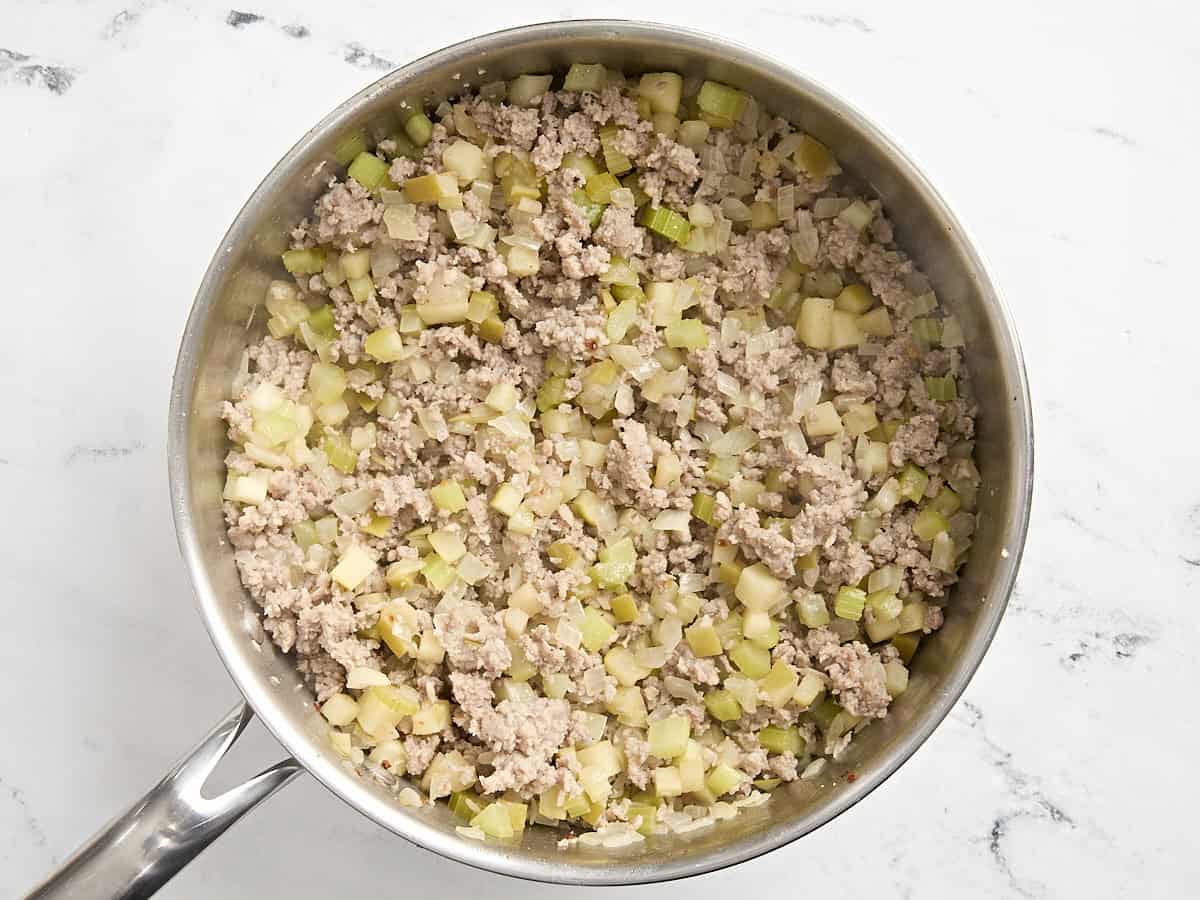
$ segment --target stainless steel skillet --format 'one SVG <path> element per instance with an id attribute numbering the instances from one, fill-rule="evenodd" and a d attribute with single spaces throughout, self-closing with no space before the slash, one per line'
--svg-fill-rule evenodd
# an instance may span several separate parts
<path id="1" fill-rule="evenodd" d="M 86 845 L 32 897 L 147 897 L 237 819 L 304 770 L 365 815 L 399 835 L 443 856 L 498 873 L 566 884 L 620 884 L 666 880 L 706 872 L 754 857 L 808 834 L 867 795 L 911 756 L 950 710 L 979 664 L 998 626 L 1010 593 L 1025 539 L 1032 489 L 1032 422 L 1023 362 L 1012 323 L 965 231 L 924 176 L 893 142 L 844 101 L 779 63 L 723 39 L 669 26 L 617 21 L 576 21 L 529 26 L 467 40 L 398 69 L 341 105 L 304 136 L 257 188 L 218 247 L 198 292 L 181 344 L 171 396 L 168 463 L 176 529 L 204 621 L 226 666 L 246 698 L 163 781 Z M 527 829 L 520 845 L 463 840 L 445 806 L 414 810 L 398 806 L 388 791 L 349 769 L 328 745 L 325 726 L 289 660 L 273 648 L 238 580 L 221 513 L 225 427 L 217 414 L 248 338 L 245 323 L 277 266 L 288 226 L 305 213 L 333 169 L 333 148 L 353 129 L 385 127 L 400 98 L 451 96 L 467 84 L 565 68 L 572 61 L 600 62 L 630 74 L 668 69 L 733 83 L 830 145 L 845 166 L 879 193 L 895 222 L 898 239 L 930 277 L 944 303 L 962 322 L 979 402 L 978 456 L 985 487 L 980 496 L 981 525 L 944 628 L 921 646 L 908 689 L 887 719 L 863 733 L 848 758 L 816 780 L 780 788 L 768 803 L 695 835 L 660 837 L 618 851 L 558 850 L 551 830 Z M 202 797 L 203 781 L 252 716 L 252 708 L 291 756 L 217 799 Z"/>

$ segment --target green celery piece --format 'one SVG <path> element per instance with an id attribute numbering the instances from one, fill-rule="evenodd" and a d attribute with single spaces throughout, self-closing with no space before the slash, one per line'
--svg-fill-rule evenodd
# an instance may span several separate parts
<path id="1" fill-rule="evenodd" d="M 599 93 L 604 87 L 607 80 L 607 73 L 605 67 L 601 64 L 588 64 L 576 63 L 571 65 L 564 79 L 563 90 L 567 91 Z"/>
<path id="2" fill-rule="evenodd" d="M 687 219 L 670 209 L 663 207 L 657 207 L 649 206 L 643 212 L 641 224 L 657 234 L 678 244 L 687 240 L 691 230 L 691 226 Z"/>
<path id="3" fill-rule="evenodd" d="M 282 257 L 283 263 L 288 272 L 295 274 L 317 274 L 324 270 L 326 254 L 324 248 L 320 247 L 291 250 L 283 252 Z"/>
<path id="4" fill-rule="evenodd" d="M 422 111 L 408 118 L 404 125 L 404 131 L 413 144 L 419 147 L 423 147 L 428 144 L 432 136 L 433 123 Z"/>
<path id="5" fill-rule="evenodd" d="M 697 105 L 700 111 L 707 116 L 711 124 L 716 120 L 728 127 L 739 120 L 746 107 L 747 99 L 745 94 L 719 82 L 704 81 L 697 96 Z"/>
<path id="6" fill-rule="evenodd" d="M 580 207 L 590 226 L 594 228 L 598 225 L 603 215 L 605 208 L 604 204 L 594 202 L 583 189 L 579 189 L 572 193 L 572 199 L 576 205 Z"/>
<path id="7" fill-rule="evenodd" d="M 359 155 L 367 150 L 367 141 L 365 133 L 360 129 L 347 135 L 338 142 L 334 149 L 334 156 L 338 163 L 344 166 L 348 165 Z"/>
<path id="8" fill-rule="evenodd" d="M 388 163 L 371 153 L 362 152 L 351 163 L 348 170 L 348 174 L 368 190 L 374 190 L 382 185 L 388 176 Z"/>

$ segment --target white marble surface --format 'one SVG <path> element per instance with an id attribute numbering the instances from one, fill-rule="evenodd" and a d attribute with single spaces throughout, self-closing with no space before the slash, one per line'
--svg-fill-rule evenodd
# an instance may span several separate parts
<path id="1" fill-rule="evenodd" d="M 954 713 L 910 763 L 865 802 L 801 843 L 732 870 L 680 884 L 610 892 L 628 897 L 706 898 L 753 891 L 841 897 L 1194 897 L 1200 874 L 1195 822 L 1200 565 L 1196 342 L 1200 319 L 1186 248 L 1194 242 L 1200 8 L 1186 0 L 1122 4 L 1027 0 L 988 5 L 932 2 L 676 2 L 437 4 L 435 15 L 393 2 L 253 0 L 251 17 L 203 0 L 7 1 L 0 12 L 0 245 L 5 249 L 0 381 L 7 411 L 0 429 L 0 486 L 10 513 L 0 518 L 5 619 L 0 661 L 0 896 L 18 896 L 109 816 L 148 786 L 237 696 L 195 614 L 170 523 L 164 453 L 169 376 L 191 296 L 216 241 L 259 178 L 314 120 L 390 66 L 469 35 L 530 21 L 593 14 L 648 16 L 719 32 L 785 59 L 850 98 L 908 146 L 976 234 L 1012 307 L 1025 342 L 1039 430 L 1037 491 L 1030 541 L 1016 596 L 989 656 Z M 219 841 L 163 893 L 171 898 L 471 894 L 532 899 L 593 894 L 499 879 L 438 859 L 382 832 L 309 781 L 292 786 Z M 260 729 L 238 752 L 243 771 L 277 753 Z"/>

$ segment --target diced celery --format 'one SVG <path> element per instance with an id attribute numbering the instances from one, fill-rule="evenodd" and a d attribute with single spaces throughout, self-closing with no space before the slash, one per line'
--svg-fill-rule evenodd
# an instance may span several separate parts
<path id="1" fill-rule="evenodd" d="M 801 140 L 794 154 L 794 158 L 798 167 L 806 174 L 814 178 L 822 178 L 837 174 L 840 170 L 833 155 L 825 145 L 809 135 L 804 135 Z"/>
<path id="2" fill-rule="evenodd" d="M 452 794 L 447 804 L 451 812 L 459 818 L 470 821 L 476 817 L 484 808 L 485 804 L 477 795 L 469 791 L 460 791 Z"/>
<path id="3" fill-rule="evenodd" d="M 740 574 L 734 591 L 735 595 L 749 610 L 768 610 L 782 602 L 786 594 L 786 584 L 772 575 L 762 562 L 743 568 Z"/>
<path id="4" fill-rule="evenodd" d="M 324 248 L 314 247 L 315 248 L 288 250 L 282 254 L 282 261 L 288 272 L 295 274 L 318 274 L 324 270 L 326 256 Z"/>
<path id="5" fill-rule="evenodd" d="M 893 331 L 889 313 L 886 307 L 880 306 L 859 316 L 856 320 L 857 327 L 863 334 L 875 337 L 887 337 L 892 335 Z"/>
<path id="6" fill-rule="evenodd" d="M 575 62 L 566 72 L 566 76 L 563 80 L 563 91 L 589 91 L 597 95 L 604 87 L 608 74 L 599 62 L 590 65 L 585 62 Z"/>
<path id="7" fill-rule="evenodd" d="M 836 309 L 831 314 L 830 349 L 844 349 L 860 345 L 864 339 L 864 335 L 857 325 L 857 316 L 852 313 Z"/>
<path id="8" fill-rule="evenodd" d="M 367 734 L 378 736 L 386 735 L 404 717 L 413 715 L 419 711 L 419 696 L 413 687 L 390 685 L 382 686 L 376 685 L 369 688 L 359 695 L 357 722 Z"/>
<path id="9" fill-rule="evenodd" d="M 954 515 L 961 508 L 961 500 L 958 494 L 949 487 L 944 486 L 939 492 L 928 504 L 928 508 L 948 517 Z"/>
<path id="10" fill-rule="evenodd" d="M 719 797 L 736 789 L 746 778 L 745 774 L 723 763 L 711 769 L 706 778 L 706 785 L 713 794 Z"/>
<path id="11" fill-rule="evenodd" d="M 829 349 L 833 346 L 833 323 L 834 301 L 823 297 L 807 297 L 802 302 L 796 326 L 796 334 L 799 340 L 811 348 L 820 350 Z"/>
<path id="12" fill-rule="evenodd" d="M 672 348 L 693 350 L 709 347 L 709 340 L 707 331 L 703 323 L 697 319 L 678 319 L 667 325 L 664 334 L 667 345 Z"/>
<path id="13" fill-rule="evenodd" d="M 509 83 L 507 96 L 510 104 L 517 107 L 531 107 L 537 104 L 541 98 L 550 88 L 552 81 L 552 75 L 520 75 Z"/>
<path id="14" fill-rule="evenodd" d="M 507 516 L 511 516 L 516 513 L 523 498 L 520 490 L 508 483 L 502 483 L 498 487 L 490 503 L 490 507 Z"/>
<path id="15" fill-rule="evenodd" d="M 688 120 L 680 123 L 677 136 L 677 141 L 693 150 L 697 150 L 705 144 L 710 132 L 710 126 L 708 122 L 699 120 Z"/>
<path id="16" fill-rule="evenodd" d="M 891 643 L 898 651 L 902 660 L 906 663 L 910 662 L 914 655 L 920 642 L 921 634 L 898 634 L 891 639 Z"/>
<path id="17" fill-rule="evenodd" d="M 797 673 L 792 667 L 781 661 L 776 661 L 761 681 L 759 687 L 760 691 L 770 705 L 776 708 L 782 708 L 791 700 L 799 683 L 799 677 Z"/>
<path id="18" fill-rule="evenodd" d="M 866 603 L 876 620 L 885 621 L 896 619 L 901 613 L 903 606 L 902 602 L 895 592 L 891 590 L 881 590 L 867 594 Z"/>
<path id="19" fill-rule="evenodd" d="M 866 602 L 866 592 L 853 586 L 844 585 L 839 588 L 834 601 L 834 613 L 840 618 L 853 621 L 857 621 L 861 619 Z"/>
<path id="20" fill-rule="evenodd" d="M 611 202 L 611 192 L 621 187 L 620 183 L 614 175 L 609 172 L 604 172 L 593 175 L 586 180 L 585 192 L 590 201 L 597 204 L 606 205 Z"/>
<path id="21" fill-rule="evenodd" d="M 447 512 L 456 513 L 466 508 L 467 503 L 464 492 L 458 482 L 452 479 L 447 479 L 430 489 L 430 496 L 435 506 Z"/>
<path id="22" fill-rule="evenodd" d="M 423 147 L 428 144 L 432 137 L 433 123 L 423 112 L 419 112 L 414 115 L 410 116 L 404 124 L 404 131 L 408 138 L 418 147 Z"/>
<path id="23" fill-rule="evenodd" d="M 756 201 L 750 205 L 750 219 L 749 226 L 751 230 L 764 230 L 777 227 L 779 223 L 776 204 L 768 201 Z"/>
<path id="24" fill-rule="evenodd" d="M 367 141 L 365 133 L 361 130 L 357 130 L 342 138 L 335 146 L 333 153 L 334 157 L 339 164 L 344 166 L 348 164 L 367 149 Z"/>
<path id="25" fill-rule="evenodd" d="M 616 629 L 599 609 L 590 606 L 585 608 L 583 620 L 579 625 L 582 636 L 582 644 L 589 651 L 594 652 L 598 651 L 608 644 L 616 635 Z"/>
<path id="26" fill-rule="evenodd" d="M 611 604 L 614 617 L 618 623 L 630 623 L 636 621 L 639 616 L 640 612 L 636 599 L 628 592 L 614 597 Z"/>
<path id="27" fill-rule="evenodd" d="M 647 206 L 641 217 L 641 224 L 653 232 L 678 244 L 686 241 L 691 229 L 689 221 L 671 209 L 665 207 Z"/>
<path id="28" fill-rule="evenodd" d="M 402 358 L 404 350 L 403 339 L 394 327 L 388 326 L 370 333 L 364 342 L 364 350 L 371 356 L 379 361 L 387 363 L 394 362 Z"/>
<path id="29" fill-rule="evenodd" d="M 911 320 L 910 327 L 913 339 L 926 350 L 940 341 L 942 325 L 940 319 L 927 317 L 918 317 Z"/>
<path id="30" fill-rule="evenodd" d="M 439 591 L 444 591 L 454 582 L 456 575 L 455 568 L 439 556 L 431 555 L 426 558 L 421 572 L 430 586 Z"/>
<path id="31" fill-rule="evenodd" d="M 613 696 L 605 705 L 606 710 L 617 717 L 618 721 L 622 724 L 634 727 L 641 727 L 647 722 L 647 714 L 644 700 L 641 690 L 635 686 L 622 686 L 617 688 Z"/>
<path id="32" fill-rule="evenodd" d="M 456 175 L 449 173 L 434 173 L 407 179 L 402 187 L 406 200 L 411 203 L 435 203 L 453 197 L 459 196 L 458 181 Z"/>
<path id="33" fill-rule="evenodd" d="M 922 541 L 932 542 L 938 534 L 949 531 L 949 525 L 945 518 L 937 511 L 927 507 L 919 511 L 914 520 L 912 528 L 914 534 Z"/>
<path id="34" fill-rule="evenodd" d="M 904 605 L 898 618 L 899 622 L 898 630 L 900 634 L 922 631 L 924 627 L 929 606 L 922 600 L 914 600 Z"/>
<path id="35" fill-rule="evenodd" d="M 623 340 L 628 330 L 632 326 L 638 315 L 638 305 L 635 299 L 626 299 L 621 302 L 609 313 L 606 325 L 606 333 L 610 341 L 617 343 Z"/>
<path id="36" fill-rule="evenodd" d="M 478 828 L 489 836 L 501 839 L 511 838 L 514 834 L 511 815 L 509 809 L 502 802 L 494 802 L 483 809 L 470 819 L 470 825 Z"/>
<path id="37" fill-rule="evenodd" d="M 705 706 L 709 713 L 716 719 L 723 722 L 736 720 L 741 717 L 742 712 L 741 708 L 733 694 L 726 689 L 722 688 L 708 691 L 704 696 Z"/>
<path id="38" fill-rule="evenodd" d="M 348 169 L 348 175 L 353 178 L 369 191 L 374 190 L 384 183 L 388 176 L 388 163 L 371 153 L 362 152 L 351 163 Z"/>
<path id="39" fill-rule="evenodd" d="M 939 532 L 933 540 L 930 557 L 931 566 L 944 572 L 954 572 L 956 568 L 956 553 L 954 539 L 946 532 Z"/>
<path id="40" fill-rule="evenodd" d="M 364 532 L 376 537 L 383 537 L 389 532 L 394 521 L 394 517 L 388 516 L 373 516 L 370 522 L 362 528 Z"/>
<path id="41" fill-rule="evenodd" d="M 692 515 L 702 521 L 707 525 L 712 526 L 714 521 L 714 515 L 715 499 L 712 495 L 700 492 L 693 495 L 692 511 Z"/>
<path id="42" fill-rule="evenodd" d="M 441 559 L 448 563 L 454 564 L 466 554 L 466 546 L 462 539 L 456 532 L 445 530 L 432 531 L 428 536 L 429 544 Z"/>
<path id="43" fill-rule="evenodd" d="M 740 118 L 747 104 L 747 96 L 741 92 L 726 85 L 712 81 L 704 81 L 696 98 L 697 106 L 707 122 L 714 127 L 732 127 Z"/>
<path id="44" fill-rule="evenodd" d="M 868 288 L 861 284 L 852 284 L 844 287 L 835 300 L 835 308 L 860 316 L 868 311 L 874 303 L 874 298 Z"/>
<path id="45" fill-rule="evenodd" d="M 794 702 L 803 709 L 811 706 L 825 689 L 824 681 L 820 675 L 810 670 L 803 676 L 793 696 Z"/>
<path id="46" fill-rule="evenodd" d="M 925 376 L 924 381 L 928 395 L 931 399 L 941 402 L 949 402 L 957 399 L 957 388 L 954 376 L 948 375 L 943 377 Z"/>
<path id="47" fill-rule="evenodd" d="M 745 566 L 736 560 L 718 562 L 717 569 L 717 576 L 719 581 L 729 587 L 735 588 L 745 567 Z"/>
<path id="48" fill-rule="evenodd" d="M 713 624 L 706 618 L 695 623 L 685 630 L 685 638 L 694 655 L 698 657 L 708 657 L 720 655 L 723 651 L 721 639 Z"/>
<path id="49" fill-rule="evenodd" d="M 657 806 L 644 803 L 630 803 L 626 815 L 629 823 L 636 823 L 636 830 L 647 837 L 653 834 L 657 815 Z"/>
<path id="50" fill-rule="evenodd" d="M 899 485 L 898 489 L 900 497 L 916 503 L 920 502 L 923 497 L 929 481 L 929 476 L 923 469 L 910 462 L 905 465 L 898 477 Z"/>
<path id="51" fill-rule="evenodd" d="M 740 461 L 735 457 L 709 456 L 706 468 L 706 479 L 714 484 L 727 485 L 732 477 L 740 471 Z"/>
<path id="52" fill-rule="evenodd" d="M 759 731 L 758 736 L 759 743 L 770 752 L 779 754 L 788 753 L 798 756 L 804 753 L 806 745 L 805 740 L 796 727 L 787 727 L 767 726 Z"/>
<path id="53" fill-rule="evenodd" d="M 689 719 L 678 714 L 649 722 L 647 738 L 650 753 L 662 759 L 674 759 L 680 756 L 686 751 L 691 730 Z"/>
<path id="54" fill-rule="evenodd" d="M 510 274 L 520 277 L 532 276 L 538 273 L 540 266 L 538 251 L 530 247 L 522 246 L 508 246 L 505 259 L 506 265 Z"/>
<path id="55" fill-rule="evenodd" d="M 682 780 L 679 769 L 675 766 L 663 766 L 654 770 L 655 793 L 660 797 L 671 797 L 680 796 L 683 792 Z"/>
<path id="56" fill-rule="evenodd" d="M 498 317 L 489 317 L 479 324 L 477 331 L 480 338 L 490 343 L 499 343 L 503 340 L 504 332 L 504 324 Z"/>
<path id="57" fill-rule="evenodd" d="M 626 155 L 616 148 L 615 141 L 618 130 L 617 126 L 611 125 L 600 128 L 599 135 L 602 153 L 607 171 L 614 175 L 621 175 L 632 170 L 632 162 Z"/>
<path id="58" fill-rule="evenodd" d="M 638 87 L 638 95 L 647 100 L 652 111 L 656 113 L 664 113 L 674 115 L 679 111 L 683 81 L 680 75 L 670 72 L 644 74 L 641 78 Z"/>
<path id="59" fill-rule="evenodd" d="M 338 433 L 331 433 L 324 436 L 321 446 L 331 465 L 346 474 L 352 474 L 357 467 L 359 453 L 353 450 L 345 435 Z"/>
<path id="60" fill-rule="evenodd" d="M 762 678 L 767 675 L 771 667 L 771 657 L 769 651 L 757 646 L 751 642 L 743 639 L 730 650 L 729 657 L 739 671 L 748 677 L 754 679 Z"/>

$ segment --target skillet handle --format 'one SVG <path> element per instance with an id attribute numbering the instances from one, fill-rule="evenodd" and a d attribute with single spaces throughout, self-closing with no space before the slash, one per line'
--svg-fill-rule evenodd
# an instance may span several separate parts
<path id="1" fill-rule="evenodd" d="M 74 854 L 58 871 L 27 895 L 27 900 L 106 900 L 110 898 L 147 899 L 243 815 L 298 775 L 304 768 L 291 757 L 268 768 L 247 781 L 212 799 L 201 794 L 204 783 L 252 718 L 252 709 L 244 702 L 238 705 L 182 760 L 161 781 L 127 811 L 117 817 Z"/>

